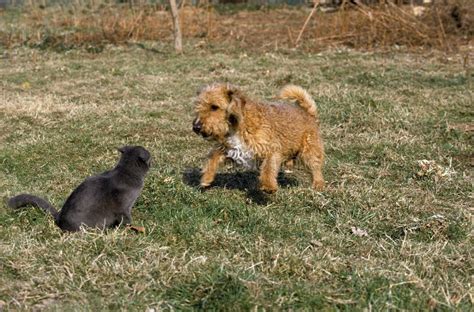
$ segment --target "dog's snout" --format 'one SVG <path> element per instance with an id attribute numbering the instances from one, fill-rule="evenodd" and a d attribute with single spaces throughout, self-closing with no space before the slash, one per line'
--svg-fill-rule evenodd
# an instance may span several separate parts
<path id="1" fill-rule="evenodd" d="M 193 131 L 198 134 L 201 132 L 202 128 L 202 124 L 199 119 L 196 118 L 193 122 Z"/>

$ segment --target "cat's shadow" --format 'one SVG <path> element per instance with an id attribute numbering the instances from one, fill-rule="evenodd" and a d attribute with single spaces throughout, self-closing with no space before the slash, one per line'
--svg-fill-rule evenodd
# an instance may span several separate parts
<path id="1" fill-rule="evenodd" d="M 219 188 L 233 189 L 246 192 L 246 196 L 248 200 L 259 205 L 266 205 L 270 200 L 270 196 L 258 189 L 258 172 L 254 171 L 246 171 L 242 172 L 238 171 L 237 172 L 223 173 L 218 173 L 213 183 L 208 189 Z M 191 187 L 200 188 L 200 182 L 201 172 L 199 168 L 188 168 L 183 173 L 183 182 Z M 299 182 L 295 179 L 287 176 L 281 171 L 278 176 L 278 183 L 279 187 L 297 186 Z"/>

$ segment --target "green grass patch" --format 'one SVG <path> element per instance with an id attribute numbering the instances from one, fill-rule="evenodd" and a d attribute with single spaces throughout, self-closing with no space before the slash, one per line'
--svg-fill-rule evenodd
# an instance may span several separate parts
<path id="1" fill-rule="evenodd" d="M 10 49 L 0 64 L 0 126 L 0 194 L 3 200 L 22 191 L 46 197 L 59 208 L 73 188 L 87 176 L 109 169 L 117 162 L 117 146 L 140 143 L 151 151 L 154 160 L 143 191 L 133 210 L 134 224 L 146 227 L 146 234 L 136 234 L 121 228 L 104 232 L 92 231 L 70 234 L 60 233 L 51 218 L 37 208 L 11 212 L 4 204 L 0 204 L 0 308 L 26 310 L 145 310 L 149 308 L 168 310 L 393 310 L 468 310 L 472 308 L 472 147 L 472 87 L 459 62 L 404 54 L 387 56 L 352 52 L 244 54 L 240 51 L 211 54 L 200 50 L 180 56 L 169 54 L 167 48 L 149 43 L 142 46 L 108 47 L 98 54 L 76 49 L 62 53 L 26 48 Z M 229 164 L 222 167 L 211 190 L 202 192 L 198 189 L 199 173 L 211 145 L 191 132 L 194 98 L 200 86 L 217 81 L 227 81 L 241 86 L 245 92 L 256 98 L 272 98 L 285 83 L 298 83 L 309 90 L 319 107 L 327 160 L 324 171 L 327 184 L 325 192 L 317 193 L 310 189 L 310 177 L 299 162 L 293 173 L 279 174 L 280 191 L 270 196 L 256 191 L 258 174 Z M 420 166 L 426 160 L 431 167 Z"/>

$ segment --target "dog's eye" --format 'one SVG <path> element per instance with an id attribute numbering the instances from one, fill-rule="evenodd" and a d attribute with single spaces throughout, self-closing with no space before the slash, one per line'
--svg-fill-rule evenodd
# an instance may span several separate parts
<path id="1" fill-rule="evenodd" d="M 219 107 L 217 105 L 213 104 L 210 106 L 210 108 L 213 112 L 214 111 L 218 110 Z"/>

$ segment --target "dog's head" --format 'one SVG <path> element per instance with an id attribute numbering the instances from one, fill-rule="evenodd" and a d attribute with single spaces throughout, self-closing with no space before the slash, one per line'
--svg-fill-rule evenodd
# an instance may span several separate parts
<path id="1" fill-rule="evenodd" d="M 212 139 L 223 142 L 227 136 L 231 135 L 237 128 L 242 117 L 242 108 L 245 103 L 245 99 L 237 88 L 229 84 L 212 84 L 199 91 L 195 109 L 196 113 L 196 117 L 193 122 L 193 131 L 201 135 L 205 138 Z"/>

